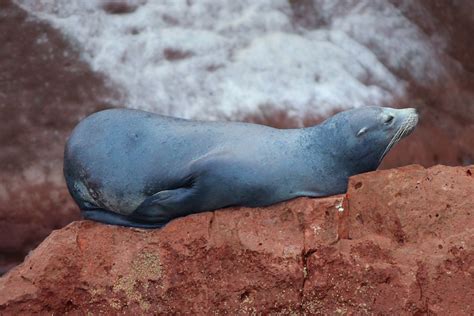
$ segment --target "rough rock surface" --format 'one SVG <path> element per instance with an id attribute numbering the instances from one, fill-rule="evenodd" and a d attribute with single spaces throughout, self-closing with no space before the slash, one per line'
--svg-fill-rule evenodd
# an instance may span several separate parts
<path id="1" fill-rule="evenodd" d="M 62 229 L 55 231 L 17 267 L 0 279 L 0 314 L 87 312 L 100 313 L 176 313 L 191 312 L 195 314 L 223 313 L 340 314 L 416 314 L 465 315 L 474 313 L 474 219 L 474 167 L 450 167 L 438 166 L 428 169 L 414 165 L 403 168 L 379 171 L 351 178 L 348 194 L 320 199 L 302 198 L 261 209 L 235 208 L 193 215 L 173 221 L 161 230 L 128 229 L 84 221 L 75 222 Z"/>

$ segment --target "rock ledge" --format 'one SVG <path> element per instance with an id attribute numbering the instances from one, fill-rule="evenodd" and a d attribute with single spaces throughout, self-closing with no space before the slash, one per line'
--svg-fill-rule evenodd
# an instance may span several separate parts
<path id="1" fill-rule="evenodd" d="M 176 220 L 160 230 L 145 230 L 121 228 L 84 221 L 75 222 L 62 229 L 55 231 L 17 267 L 0 279 L 0 314 L 88 312 L 101 313 L 243 313 L 313 314 L 317 313 L 396 314 L 474 314 L 474 219 L 474 167 L 452 167 L 438 166 L 428 169 L 415 165 L 397 169 L 372 172 L 351 178 L 348 194 L 320 199 L 302 198 L 261 209 L 235 208 L 193 215 Z"/>

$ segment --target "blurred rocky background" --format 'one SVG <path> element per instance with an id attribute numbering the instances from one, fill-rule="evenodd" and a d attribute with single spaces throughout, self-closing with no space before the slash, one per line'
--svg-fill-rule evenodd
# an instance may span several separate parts
<path id="1" fill-rule="evenodd" d="M 385 159 L 382 169 L 416 163 L 427 167 L 435 164 L 466 165 L 474 163 L 474 48 L 472 41 L 474 30 L 474 3 L 470 1 L 443 0 L 421 1 L 394 0 L 378 1 L 313 1 L 309 0 L 271 1 L 172 1 L 168 2 L 139 0 L 130 1 L 0 0 L 0 274 L 19 262 L 54 229 L 60 228 L 80 216 L 67 192 L 62 175 L 62 158 L 64 142 L 75 124 L 86 115 L 104 108 L 125 106 L 188 118 L 205 119 L 245 120 L 285 128 L 311 125 L 340 110 L 367 105 L 402 107 L 416 107 L 421 115 L 420 124 L 414 133 L 395 147 Z"/>

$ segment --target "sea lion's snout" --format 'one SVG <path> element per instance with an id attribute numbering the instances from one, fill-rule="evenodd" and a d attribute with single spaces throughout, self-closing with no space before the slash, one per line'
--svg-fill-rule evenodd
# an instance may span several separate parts
<path id="1" fill-rule="evenodd" d="M 408 135 L 414 129 L 418 122 L 418 111 L 414 108 L 403 108 L 401 109 L 385 108 L 382 117 L 386 126 L 388 126 L 391 131 L 398 136 L 403 137 Z M 395 118 L 394 121 L 390 120 L 391 116 Z"/>
<path id="2" fill-rule="evenodd" d="M 418 112 L 416 108 L 407 108 L 405 109 L 400 109 L 400 111 L 404 111 L 405 112 L 407 116 L 416 116 L 414 117 L 418 118 Z"/>
<path id="3" fill-rule="evenodd" d="M 413 115 L 418 116 L 418 112 L 416 108 L 405 108 L 401 109 L 398 109 L 398 111 L 399 111 L 405 114 L 406 115 L 410 115 L 408 116 Z"/>
<path id="4" fill-rule="evenodd" d="M 390 114 L 396 116 L 397 118 L 391 129 L 389 134 L 390 136 L 388 144 L 380 157 L 380 161 L 382 160 L 391 148 L 403 138 L 407 136 L 412 133 L 416 126 L 418 122 L 418 114 L 416 108 L 406 108 L 402 109 L 390 109 Z"/>
<path id="5" fill-rule="evenodd" d="M 404 137 L 410 134 L 415 128 L 418 122 L 419 118 L 418 111 L 414 108 L 407 108 L 405 109 L 401 109 L 399 110 L 402 116 L 402 120 L 399 128 L 401 132 L 401 137 Z"/>

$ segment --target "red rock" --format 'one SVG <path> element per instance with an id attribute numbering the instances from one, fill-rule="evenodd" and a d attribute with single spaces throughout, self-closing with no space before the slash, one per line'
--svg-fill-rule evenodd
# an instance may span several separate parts
<path id="1" fill-rule="evenodd" d="M 444 314 L 469 314 L 474 312 L 472 300 L 474 296 L 474 213 L 474 187 L 473 166 L 463 168 L 438 166 L 428 169 L 415 165 L 402 168 L 379 171 L 356 176 L 350 179 L 348 194 L 348 238 L 333 245 L 318 245 L 310 251 L 311 255 L 307 259 L 308 278 L 305 283 L 305 311 L 331 313 L 335 311 L 360 313 L 407 314 L 427 313 Z M 312 248 L 306 245 L 306 251 Z"/>
<path id="2" fill-rule="evenodd" d="M 109 314 L 114 313 L 181 313 L 204 314 L 216 313 L 347 314 L 472 314 L 474 291 L 474 167 L 450 167 L 438 166 L 428 169 L 418 166 L 373 172 L 351 178 L 348 194 L 320 199 L 301 198 L 266 208 L 233 208 L 193 215 L 175 220 L 160 230 L 140 230 L 104 225 L 88 221 L 75 222 L 62 229 L 55 231 L 17 267 L 0 279 L 0 314 L 88 312 Z"/>

